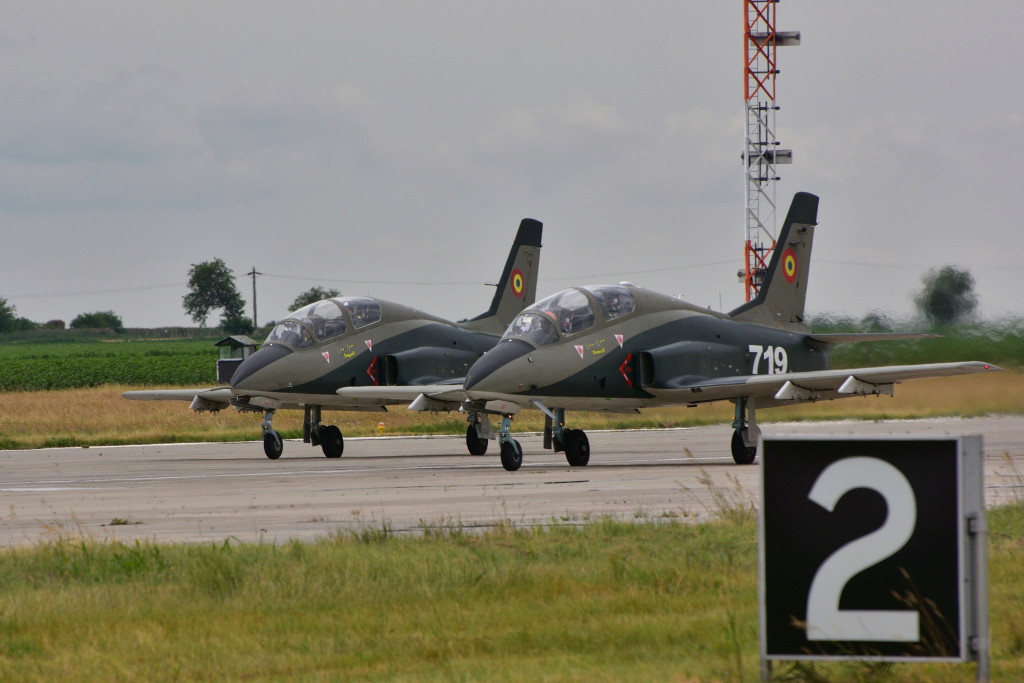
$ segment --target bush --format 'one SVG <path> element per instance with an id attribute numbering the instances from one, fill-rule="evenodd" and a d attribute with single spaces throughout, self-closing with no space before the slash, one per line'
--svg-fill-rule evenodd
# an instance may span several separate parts
<path id="1" fill-rule="evenodd" d="M 87 313 L 81 314 L 74 319 L 69 326 L 73 329 L 110 329 L 118 333 L 123 332 L 124 328 L 123 322 L 120 317 L 112 311 L 103 311 L 101 312 Z"/>

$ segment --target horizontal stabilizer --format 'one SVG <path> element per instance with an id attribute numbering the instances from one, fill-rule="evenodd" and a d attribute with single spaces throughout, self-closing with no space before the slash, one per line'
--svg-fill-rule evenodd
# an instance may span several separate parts
<path id="1" fill-rule="evenodd" d="M 943 337 L 942 335 L 933 333 L 826 333 L 824 334 L 812 334 L 808 337 L 815 341 L 833 344 L 875 341 L 886 341 L 909 340 Z"/>

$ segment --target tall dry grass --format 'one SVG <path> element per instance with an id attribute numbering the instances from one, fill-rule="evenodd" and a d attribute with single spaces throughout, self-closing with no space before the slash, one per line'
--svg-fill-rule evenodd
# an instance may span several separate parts
<path id="1" fill-rule="evenodd" d="M 170 545 L 103 543 L 70 539 L 0 552 L 0 680 L 261 680 L 758 681 L 757 554 L 756 523 L 752 516 L 723 518 L 702 526 L 671 520 L 639 525 L 599 518 L 586 525 L 515 529 L 511 524 L 480 533 L 459 527 L 425 528 L 420 536 L 395 535 L 386 530 L 336 534 L 315 543 Z M 1024 506 L 996 509 L 990 519 L 990 605 L 992 681 L 1020 681 L 1024 675 L 1022 608 Z M 777 665 L 775 681 L 956 682 L 974 679 L 973 664 L 828 662 Z"/>
<path id="2" fill-rule="evenodd" d="M 186 402 L 145 402 L 124 400 L 119 394 L 134 387 L 112 385 L 96 388 L 55 391 L 0 393 L 0 449 L 168 442 L 244 440 L 260 439 L 261 415 L 226 409 L 218 413 L 193 413 Z M 757 414 L 761 421 L 916 418 L 949 415 L 1024 414 L 1024 372 L 1011 372 L 920 380 L 896 386 L 896 397 L 864 397 L 762 410 Z M 340 426 L 346 436 L 366 436 L 378 433 L 378 424 L 383 421 L 386 434 L 463 433 L 467 424 L 460 413 L 420 414 L 395 405 L 387 413 L 325 412 L 325 421 Z M 731 403 L 724 402 L 696 407 L 651 408 L 638 415 L 613 413 L 570 414 L 572 426 L 592 429 L 669 427 L 729 423 L 734 415 Z M 287 439 L 301 436 L 302 411 L 286 410 L 277 413 L 273 424 Z M 543 415 L 537 411 L 527 411 L 517 417 L 512 428 L 517 431 L 537 431 L 543 427 Z"/>

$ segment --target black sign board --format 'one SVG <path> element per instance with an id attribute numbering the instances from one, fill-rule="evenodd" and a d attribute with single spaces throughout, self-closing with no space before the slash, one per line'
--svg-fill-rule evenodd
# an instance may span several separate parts
<path id="1" fill-rule="evenodd" d="M 890 439 L 812 437 L 765 437 L 761 442 L 762 500 L 760 535 L 761 650 L 763 659 L 841 659 L 966 661 L 977 658 L 978 635 L 988 633 L 983 623 L 984 597 L 984 547 L 976 549 L 972 532 L 984 527 L 981 437 L 913 437 Z"/>

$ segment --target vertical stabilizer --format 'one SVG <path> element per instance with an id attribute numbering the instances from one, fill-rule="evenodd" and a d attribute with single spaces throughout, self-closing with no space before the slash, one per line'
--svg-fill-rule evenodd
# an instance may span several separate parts
<path id="1" fill-rule="evenodd" d="M 517 314 L 535 302 L 538 277 L 542 230 L 542 223 L 533 219 L 523 218 L 510 251 L 490 307 L 488 311 L 461 324 L 467 328 L 501 335 Z"/>
<path id="2" fill-rule="evenodd" d="M 754 299 L 731 311 L 729 315 L 736 320 L 795 330 L 807 330 L 804 320 L 804 308 L 814 230 L 817 223 L 818 196 L 800 191 L 794 196 L 766 272 L 764 282 L 758 294 Z"/>

